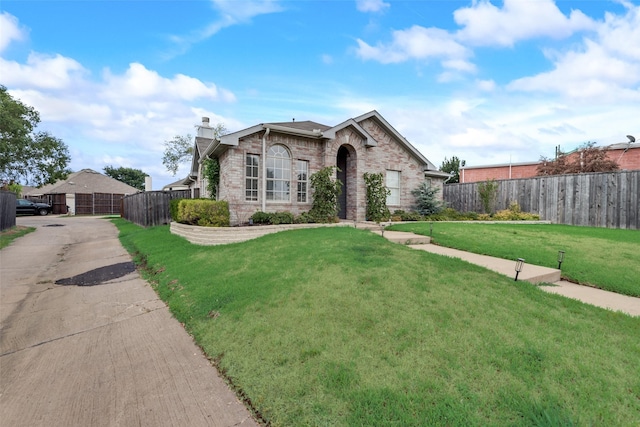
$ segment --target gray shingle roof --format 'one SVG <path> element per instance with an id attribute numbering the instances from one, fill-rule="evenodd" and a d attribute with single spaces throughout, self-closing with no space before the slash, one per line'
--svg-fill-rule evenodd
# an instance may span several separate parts
<path id="1" fill-rule="evenodd" d="M 132 194 L 140 191 L 139 190 L 122 182 L 102 174 L 90 169 L 82 169 L 81 171 L 70 174 L 67 179 L 58 181 L 53 184 L 46 185 L 38 189 L 35 189 L 24 195 L 37 195 L 63 193 L 65 194 L 80 193 L 103 193 L 126 194 Z"/>
<path id="2" fill-rule="evenodd" d="M 269 123 L 264 125 L 271 124 L 279 126 L 289 127 L 289 128 L 309 131 L 313 131 L 319 129 L 324 132 L 332 127 L 315 122 L 311 121 L 291 121 L 293 122 L 289 122 Z"/>

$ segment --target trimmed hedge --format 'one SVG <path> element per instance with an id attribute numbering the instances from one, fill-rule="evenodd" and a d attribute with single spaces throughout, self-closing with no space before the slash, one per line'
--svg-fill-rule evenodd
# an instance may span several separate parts
<path id="1" fill-rule="evenodd" d="M 216 201 L 208 199 L 180 199 L 178 205 L 177 218 L 177 222 L 192 225 L 216 227 L 228 227 L 230 224 L 230 215 L 228 201 Z"/>
<path id="2" fill-rule="evenodd" d="M 281 212 L 268 213 L 260 211 L 256 211 L 251 217 L 252 222 L 255 224 L 269 224 L 273 225 L 284 224 L 293 224 L 295 219 L 293 214 L 289 212 L 285 211 Z"/>

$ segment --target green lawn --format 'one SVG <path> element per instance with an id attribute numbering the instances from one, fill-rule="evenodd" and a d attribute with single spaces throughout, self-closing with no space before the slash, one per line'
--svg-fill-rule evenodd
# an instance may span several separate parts
<path id="1" fill-rule="evenodd" d="M 15 226 L 8 229 L 4 230 L 0 232 L 0 249 L 1 249 L 7 246 L 16 239 L 36 230 L 33 227 Z"/>
<path id="2" fill-rule="evenodd" d="M 289 231 L 238 244 L 201 248 L 169 233 L 168 227 L 144 229 L 117 219 L 123 244 L 147 267 L 147 275 L 163 300 L 261 417 L 272 426 L 358 426 L 381 425 L 420 426 L 640 425 L 640 319 L 597 308 L 545 292 L 525 282 L 518 282 L 464 262 L 397 245 L 367 231 L 344 227 Z"/>
<path id="3" fill-rule="evenodd" d="M 434 243 L 444 246 L 507 259 L 524 258 L 527 263 L 554 268 L 558 267 L 557 259 L 559 250 L 565 250 L 565 259 L 562 265 L 562 277 L 572 281 L 632 296 L 640 296 L 640 230 L 627 230 L 544 224 L 517 224 L 449 223 L 433 222 L 433 239 Z M 430 223 L 422 222 L 393 225 L 390 229 L 426 235 L 430 234 Z"/>

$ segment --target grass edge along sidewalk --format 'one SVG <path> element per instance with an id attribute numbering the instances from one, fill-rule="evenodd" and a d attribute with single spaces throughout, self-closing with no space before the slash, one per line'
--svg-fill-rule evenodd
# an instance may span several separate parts
<path id="1" fill-rule="evenodd" d="M 563 425 L 637 425 L 640 421 L 640 344 L 637 339 L 640 319 L 601 309 L 547 293 L 527 283 L 517 282 L 470 264 L 397 245 L 367 231 L 343 227 L 282 232 L 238 244 L 209 247 L 197 246 L 169 233 L 168 226 L 144 229 L 117 219 L 123 244 L 148 266 L 148 277 L 158 294 L 243 397 L 271 426 L 318 425 L 544 425 L 549 419 Z"/>
<path id="2" fill-rule="evenodd" d="M 524 224 L 432 222 L 393 224 L 388 229 L 398 231 L 409 231 L 417 234 L 432 235 L 432 243 L 439 245 L 484 255 L 513 260 L 524 258 L 528 264 L 554 268 L 558 267 L 558 251 L 565 250 L 565 258 L 562 264 L 562 278 L 577 283 L 640 298 L 640 230 L 628 230 L 549 224 Z"/>

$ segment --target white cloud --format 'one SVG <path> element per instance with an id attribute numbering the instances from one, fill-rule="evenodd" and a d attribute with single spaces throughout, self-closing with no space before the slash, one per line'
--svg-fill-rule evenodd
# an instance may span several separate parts
<path id="1" fill-rule="evenodd" d="M 525 1 L 519 0 L 504 0 L 502 8 L 496 7 L 487 0 L 476 1 L 472 6 L 459 9 L 454 12 L 455 23 L 465 27 L 458 32 L 459 39 L 474 45 L 487 46 L 493 45 L 502 46 L 513 46 L 517 41 L 540 37 L 548 37 L 556 39 L 566 38 L 578 31 L 591 29 L 595 28 L 595 22 L 579 10 L 573 10 L 568 17 L 563 14 L 552 0 Z"/>
<path id="2" fill-rule="evenodd" d="M 59 55 L 48 55 L 32 52 L 24 63 L 0 58 L 0 75 L 10 94 L 38 111 L 41 119 L 38 130 L 47 131 L 66 142 L 72 154 L 71 168 L 76 170 L 87 167 L 101 171 L 106 162 L 138 168 L 161 177 L 164 181 L 176 180 L 165 172 L 160 161 L 164 142 L 176 135 L 193 134 L 194 126 L 199 124 L 202 116 L 212 117 L 214 123 L 224 123 L 227 127 L 238 126 L 238 122 L 213 113 L 208 107 L 214 104 L 219 107 L 235 102 L 235 96 L 231 91 L 183 74 L 166 77 L 140 63 L 132 63 L 122 74 L 106 70 L 100 76 L 93 76 L 77 60 Z M 14 27 L 19 23 L 13 19 Z"/>
<path id="3" fill-rule="evenodd" d="M 204 28 L 197 29 L 186 35 L 174 35 L 169 38 L 174 44 L 174 50 L 166 55 L 172 57 L 185 52 L 189 49 L 191 45 L 198 43 L 211 37 L 223 29 L 240 24 L 248 24 L 257 16 L 279 12 L 283 10 L 279 0 L 243 0 L 241 3 L 236 0 L 211 0 L 212 6 L 218 13 L 217 19 L 214 20 Z"/>
<path id="4" fill-rule="evenodd" d="M 334 61 L 333 57 L 331 55 L 327 54 L 322 54 L 321 57 L 322 62 L 325 64 L 329 65 L 333 63 Z"/>
<path id="5" fill-rule="evenodd" d="M 600 102 L 609 102 L 631 100 L 640 101 L 640 7 L 630 7 L 623 16 L 607 14 L 604 22 L 598 24 L 597 32 L 593 37 L 584 39 L 580 46 L 563 52 L 549 50 L 546 56 L 553 60 L 553 70 L 535 75 L 516 79 L 507 86 L 511 90 L 557 94 L 574 99 L 593 100 Z"/>
<path id="6" fill-rule="evenodd" d="M 496 84 L 494 80 L 476 80 L 476 85 L 478 89 L 484 92 L 491 92 L 495 90 L 496 88 Z"/>
<path id="7" fill-rule="evenodd" d="M 406 30 L 397 30 L 392 33 L 392 41 L 388 44 L 379 43 L 374 47 L 359 39 L 357 40 L 358 46 L 357 55 L 364 60 L 374 60 L 384 64 L 403 62 L 409 60 L 426 60 L 434 58 L 442 59 L 446 67 L 467 71 L 471 71 L 476 68 L 465 59 L 472 54 L 469 50 L 455 40 L 451 34 L 444 30 L 436 28 L 427 28 L 415 25 Z"/>
<path id="8" fill-rule="evenodd" d="M 156 71 L 146 69 L 144 65 L 137 63 L 132 63 L 123 75 L 114 75 L 108 69 L 104 73 L 105 85 L 101 93 L 105 98 L 120 99 L 125 103 L 132 98 L 141 101 L 145 101 L 150 98 L 167 101 L 171 100 L 190 101 L 197 99 L 208 99 L 217 101 L 232 102 L 236 99 L 233 94 L 226 90 L 219 90 L 215 84 L 207 84 L 197 79 L 179 73 L 172 78 L 161 77 Z"/>
<path id="9" fill-rule="evenodd" d="M 69 88 L 76 80 L 81 79 L 89 72 L 81 66 L 76 60 L 59 55 L 49 56 L 31 52 L 28 57 L 26 64 L 20 64 L 14 61 L 7 61 L 0 57 L 0 70 L 2 70 L 3 82 L 6 85 L 11 85 L 33 87 L 48 89 L 62 89 Z"/>
<path id="10" fill-rule="evenodd" d="M 363 12 L 379 12 L 390 7 L 390 4 L 385 2 L 381 0 L 356 0 L 356 6 L 358 11 Z"/>
<path id="11" fill-rule="evenodd" d="M 2 52 L 14 41 L 19 41 L 25 39 L 27 30 L 20 28 L 17 18 L 6 12 L 0 13 L 0 28 L 2 29 L 0 32 L 0 52 Z"/>

